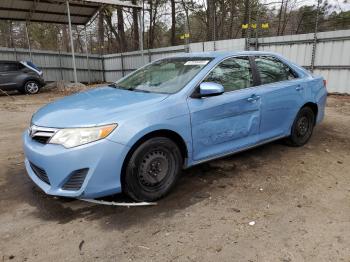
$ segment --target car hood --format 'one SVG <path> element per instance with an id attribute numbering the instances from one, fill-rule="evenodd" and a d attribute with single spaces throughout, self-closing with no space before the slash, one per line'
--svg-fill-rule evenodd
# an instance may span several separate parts
<path id="1" fill-rule="evenodd" d="M 63 98 L 47 105 L 38 110 L 33 116 L 32 120 L 32 124 L 39 126 L 46 127 L 64 128 L 71 127 L 83 127 L 115 123 L 118 121 L 118 115 L 124 112 L 128 112 L 136 110 L 143 110 L 148 107 L 165 99 L 169 95 L 161 94 L 149 93 L 130 91 L 108 87 L 103 87 L 80 93 Z"/>

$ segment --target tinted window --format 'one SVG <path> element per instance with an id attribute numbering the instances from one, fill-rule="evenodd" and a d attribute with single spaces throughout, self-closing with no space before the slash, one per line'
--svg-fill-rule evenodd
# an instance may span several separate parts
<path id="1" fill-rule="evenodd" d="M 21 70 L 25 68 L 26 68 L 23 64 L 19 63 L 18 64 L 18 69 Z"/>
<path id="2" fill-rule="evenodd" d="M 256 57 L 255 60 L 257 68 L 260 74 L 261 84 L 268 84 L 270 83 L 282 81 L 289 80 L 296 78 L 295 74 L 293 72 L 289 67 L 279 60 L 273 57 L 263 56 L 259 57 Z"/>
<path id="3" fill-rule="evenodd" d="M 0 71 L 4 72 L 7 71 L 16 71 L 18 70 L 17 63 L 10 63 L 2 62 L 4 63 L 0 63 Z"/>
<path id="4" fill-rule="evenodd" d="M 205 79 L 204 82 L 212 82 L 219 83 L 224 86 L 225 92 L 233 91 L 253 86 L 253 79 L 252 72 L 250 64 L 248 57 L 236 57 L 234 58 L 230 58 L 225 60 L 215 67 L 209 74 Z"/>

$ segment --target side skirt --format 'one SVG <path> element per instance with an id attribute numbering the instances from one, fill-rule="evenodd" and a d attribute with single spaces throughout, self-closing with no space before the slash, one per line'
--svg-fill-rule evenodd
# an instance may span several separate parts
<path id="1" fill-rule="evenodd" d="M 213 156 L 208 158 L 195 161 L 190 165 L 185 167 L 185 169 L 189 168 L 190 167 L 204 163 L 209 161 L 218 159 L 232 155 L 249 150 L 274 141 L 287 137 L 289 136 L 282 135 L 284 136 L 280 136 L 265 140 L 257 144 L 250 146 L 226 153 Z"/>

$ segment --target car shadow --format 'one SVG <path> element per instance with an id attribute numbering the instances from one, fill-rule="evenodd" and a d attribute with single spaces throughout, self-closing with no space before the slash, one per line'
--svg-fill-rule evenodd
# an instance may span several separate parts
<path id="1" fill-rule="evenodd" d="M 84 202 L 80 200 L 50 196 L 45 194 L 36 186 L 32 182 L 27 176 L 23 165 L 11 165 L 6 172 L 6 183 L 0 186 L 0 191 L 5 193 L 2 197 L 8 202 L 8 206 L 1 206 L 1 210 L 6 210 L 24 202 L 35 208 L 29 214 L 42 220 L 51 221 L 55 221 L 60 224 L 64 224 L 76 220 L 83 219 L 86 221 L 101 220 L 101 226 L 107 230 L 124 230 L 136 224 L 143 223 L 148 220 L 159 218 L 172 217 L 181 210 L 203 201 L 209 201 L 215 195 L 219 194 L 224 188 L 237 186 L 242 178 L 248 173 L 258 170 L 261 166 L 266 164 L 265 160 L 269 155 L 279 159 L 284 150 L 288 150 L 288 148 L 280 145 L 280 142 L 274 142 L 263 146 L 221 159 L 209 162 L 184 170 L 182 175 L 174 189 L 164 198 L 159 201 L 156 206 L 130 207 L 107 206 L 99 204 Z M 104 199 L 108 201 L 130 201 L 123 195 L 115 195 Z"/>

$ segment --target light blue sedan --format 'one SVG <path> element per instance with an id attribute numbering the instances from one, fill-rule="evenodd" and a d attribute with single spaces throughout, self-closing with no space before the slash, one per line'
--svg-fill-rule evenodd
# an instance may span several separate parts
<path id="1" fill-rule="evenodd" d="M 166 195 L 176 183 L 182 169 L 244 150 L 275 140 L 284 138 L 291 146 L 303 146 L 310 138 L 314 128 L 324 117 L 327 92 L 323 78 L 311 75 L 308 71 L 288 61 L 277 54 L 264 52 L 210 52 L 185 54 L 170 58 L 162 59 L 145 66 L 115 83 L 108 86 L 70 96 L 44 106 L 33 115 L 30 128 L 23 134 L 26 169 L 31 179 L 48 194 L 60 196 L 80 198 L 95 198 L 122 192 L 137 201 L 154 201 Z"/>

